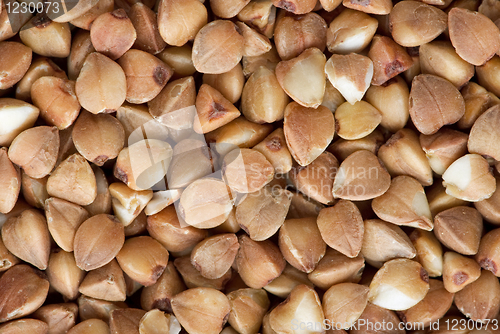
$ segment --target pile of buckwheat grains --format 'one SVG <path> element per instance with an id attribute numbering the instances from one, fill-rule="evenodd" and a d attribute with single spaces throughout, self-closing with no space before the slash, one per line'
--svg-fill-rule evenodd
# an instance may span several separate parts
<path id="1" fill-rule="evenodd" d="M 500 48 L 500 0 L 58 0 L 0 0 L 0 334 L 307 334 L 500 333 Z"/>

